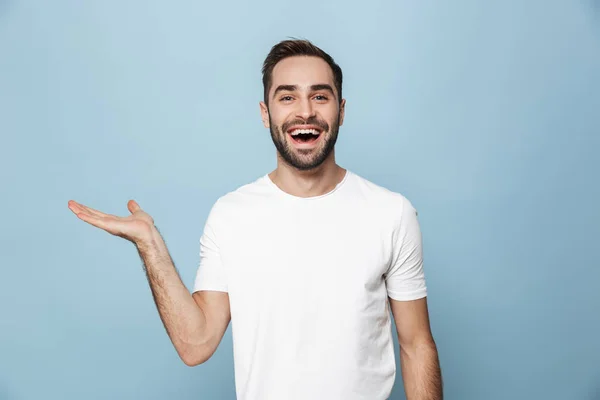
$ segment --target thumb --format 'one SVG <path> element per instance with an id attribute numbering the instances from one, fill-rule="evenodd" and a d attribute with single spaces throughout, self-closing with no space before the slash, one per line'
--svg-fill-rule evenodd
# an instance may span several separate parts
<path id="1" fill-rule="evenodd" d="M 136 212 L 137 211 L 141 210 L 141 208 L 138 204 L 138 203 L 133 200 L 131 200 L 127 203 L 127 207 L 128 209 L 132 214 Z"/>

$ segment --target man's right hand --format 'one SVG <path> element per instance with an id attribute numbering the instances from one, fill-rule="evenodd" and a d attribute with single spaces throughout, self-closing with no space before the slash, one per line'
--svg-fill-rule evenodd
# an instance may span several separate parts
<path id="1" fill-rule="evenodd" d="M 191 295 L 179 276 L 162 237 L 154 225 L 153 218 L 141 209 L 134 200 L 130 200 L 127 205 L 131 215 L 123 218 L 98 211 L 71 200 L 68 204 L 69 208 L 80 219 L 113 235 L 125 238 L 135 244 L 143 260 L 150 286 L 162 321 L 179 355 L 186 365 L 193 366 L 204 362 L 210 358 L 218 346 L 226 330 L 231 318 L 228 292 L 200 291 Z"/>
<path id="2" fill-rule="evenodd" d="M 132 199 L 127 204 L 127 208 L 132 214 L 126 217 L 120 217 L 104 213 L 81 204 L 71 200 L 68 203 L 68 208 L 82 220 L 94 226 L 102 229 L 113 235 L 127 239 L 137 245 L 150 239 L 154 224 L 154 220 L 149 214 L 142 210 L 140 206 Z"/>

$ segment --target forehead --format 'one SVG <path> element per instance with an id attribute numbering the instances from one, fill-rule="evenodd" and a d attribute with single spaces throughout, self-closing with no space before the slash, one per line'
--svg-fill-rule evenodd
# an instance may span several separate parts
<path id="1" fill-rule="evenodd" d="M 329 83 L 333 88 L 334 84 L 333 73 L 329 65 L 322 58 L 311 56 L 293 56 L 285 59 L 276 64 L 272 72 L 272 83 L 271 87 L 275 88 L 280 85 L 297 85 L 301 87 L 307 87 L 316 84 Z"/>

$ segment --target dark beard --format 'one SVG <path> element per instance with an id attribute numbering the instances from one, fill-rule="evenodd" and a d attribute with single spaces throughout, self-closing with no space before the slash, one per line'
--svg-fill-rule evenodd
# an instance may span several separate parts
<path id="1" fill-rule="evenodd" d="M 340 115 L 338 112 L 338 118 L 329 130 L 327 122 L 314 118 L 310 118 L 306 121 L 298 120 L 291 121 L 283 124 L 282 128 L 274 126 L 269 115 L 269 121 L 271 137 L 278 152 L 286 163 L 295 168 L 301 171 L 305 171 L 314 169 L 318 167 L 324 162 L 334 149 L 337 140 L 339 128 L 339 119 Z M 286 137 L 288 128 L 293 125 L 301 125 L 299 124 L 311 125 L 315 125 L 322 129 L 321 135 L 327 135 L 318 139 L 325 141 L 323 146 L 316 150 L 302 149 L 294 151 L 289 144 Z M 295 151 L 302 155 L 307 155 L 314 153 L 309 159 L 298 157 Z"/>

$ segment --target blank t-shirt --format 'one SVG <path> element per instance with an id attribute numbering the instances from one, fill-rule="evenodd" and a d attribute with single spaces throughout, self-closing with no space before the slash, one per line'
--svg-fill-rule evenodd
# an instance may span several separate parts
<path id="1" fill-rule="evenodd" d="M 230 301 L 236 393 L 239 400 L 382 400 L 388 398 L 394 383 L 396 371 L 388 297 L 402 302 L 422 298 L 427 295 L 423 267 L 421 234 L 415 208 L 404 196 L 377 185 L 347 170 L 343 179 L 334 189 L 323 195 L 307 198 L 297 197 L 284 192 L 265 175 L 219 198 L 210 211 L 200 241 L 200 262 L 193 290 L 228 291 Z"/>

